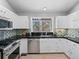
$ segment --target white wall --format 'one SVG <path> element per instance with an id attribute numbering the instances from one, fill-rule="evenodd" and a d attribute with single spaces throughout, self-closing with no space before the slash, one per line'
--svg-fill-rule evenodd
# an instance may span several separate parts
<path id="1" fill-rule="evenodd" d="M 77 4 L 77 6 L 70 11 L 70 15 L 71 14 L 74 12 L 79 11 L 79 4 Z"/>
<path id="2" fill-rule="evenodd" d="M 0 5 L 1 5 L 12 11 L 14 11 L 12 7 L 9 5 L 7 0 L 0 0 Z"/>

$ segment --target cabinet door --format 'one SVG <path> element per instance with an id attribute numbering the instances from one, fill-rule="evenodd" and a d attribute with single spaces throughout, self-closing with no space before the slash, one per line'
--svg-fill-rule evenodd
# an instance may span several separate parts
<path id="1" fill-rule="evenodd" d="M 58 38 L 56 43 L 57 47 L 57 52 L 63 52 L 63 47 L 62 40 L 63 40 L 65 39 Z"/>
<path id="2" fill-rule="evenodd" d="M 21 39 L 20 46 L 20 55 L 24 53 L 25 55 L 27 52 L 27 39 Z"/>
<path id="3" fill-rule="evenodd" d="M 61 51 L 65 53 L 69 56 L 70 50 L 71 46 L 70 48 L 70 44 L 68 40 L 66 39 L 61 39 L 61 48 L 60 46 Z"/>
<path id="4" fill-rule="evenodd" d="M 75 12 L 69 15 L 70 23 L 70 28 L 79 28 L 79 11 L 78 11 L 76 12 Z"/>
<path id="5" fill-rule="evenodd" d="M 14 28 L 22 28 L 29 29 L 29 21 L 27 16 L 17 16 L 15 20 L 14 21 Z"/>
<path id="6" fill-rule="evenodd" d="M 71 59 L 79 59 L 79 44 L 77 44 L 73 42 L 72 44 L 71 53 L 70 55 Z"/>
<path id="7" fill-rule="evenodd" d="M 3 6 L 0 5 L 0 16 L 6 18 L 4 17 L 9 18 L 7 16 L 9 15 L 6 15 L 8 10 L 8 9 Z"/>
<path id="8" fill-rule="evenodd" d="M 74 42 L 67 40 L 65 42 L 65 48 L 66 46 L 65 52 L 71 59 L 71 55 L 72 51 L 71 53 L 72 46 L 72 43 Z"/>
<path id="9" fill-rule="evenodd" d="M 52 39 L 40 39 L 40 53 L 52 53 L 57 52 L 57 47 L 56 40 Z"/>
<path id="10" fill-rule="evenodd" d="M 0 16 L 4 16 L 3 10 L 4 10 L 2 6 L 0 4 Z"/>
<path id="11" fill-rule="evenodd" d="M 63 45 L 64 49 L 63 49 L 66 54 L 72 59 L 79 59 L 79 55 L 78 57 L 79 51 L 78 52 L 79 48 L 79 44 L 77 44 L 71 41 L 67 40 L 65 40 L 64 42 L 63 40 Z"/>
<path id="12" fill-rule="evenodd" d="M 6 20 L 10 21 L 12 16 L 15 14 L 16 13 L 14 13 L 6 8 L 0 5 L 0 16 Z"/>
<path id="13" fill-rule="evenodd" d="M 75 58 L 78 59 L 79 59 L 79 44 L 77 44 L 75 50 L 73 50 L 77 52 L 74 53 Z M 76 57 L 75 55 L 76 53 Z"/>
<path id="14" fill-rule="evenodd" d="M 67 16 L 57 16 L 56 19 L 56 28 L 69 28 L 69 24 L 70 20 L 69 22 L 69 17 Z"/>

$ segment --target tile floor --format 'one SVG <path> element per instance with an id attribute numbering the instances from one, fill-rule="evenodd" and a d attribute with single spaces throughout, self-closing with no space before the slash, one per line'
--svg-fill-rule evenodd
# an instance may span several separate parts
<path id="1" fill-rule="evenodd" d="M 62 54 L 27 54 L 29 55 L 20 57 L 20 59 L 69 59 L 66 55 Z"/>

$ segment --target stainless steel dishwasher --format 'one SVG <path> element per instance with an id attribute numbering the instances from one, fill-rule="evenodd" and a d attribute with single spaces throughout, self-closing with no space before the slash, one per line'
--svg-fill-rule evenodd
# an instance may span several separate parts
<path id="1" fill-rule="evenodd" d="M 40 39 L 39 39 L 33 38 L 35 39 L 28 39 L 28 53 L 40 53 Z"/>

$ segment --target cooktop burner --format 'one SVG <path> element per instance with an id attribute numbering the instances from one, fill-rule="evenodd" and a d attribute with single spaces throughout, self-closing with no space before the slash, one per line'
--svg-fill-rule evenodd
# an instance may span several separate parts
<path id="1" fill-rule="evenodd" d="M 0 43 L 0 47 L 3 47 L 1 46 L 5 47 L 13 42 L 14 42 L 14 40 L 8 39 L 4 40 L 1 40 Z"/>

